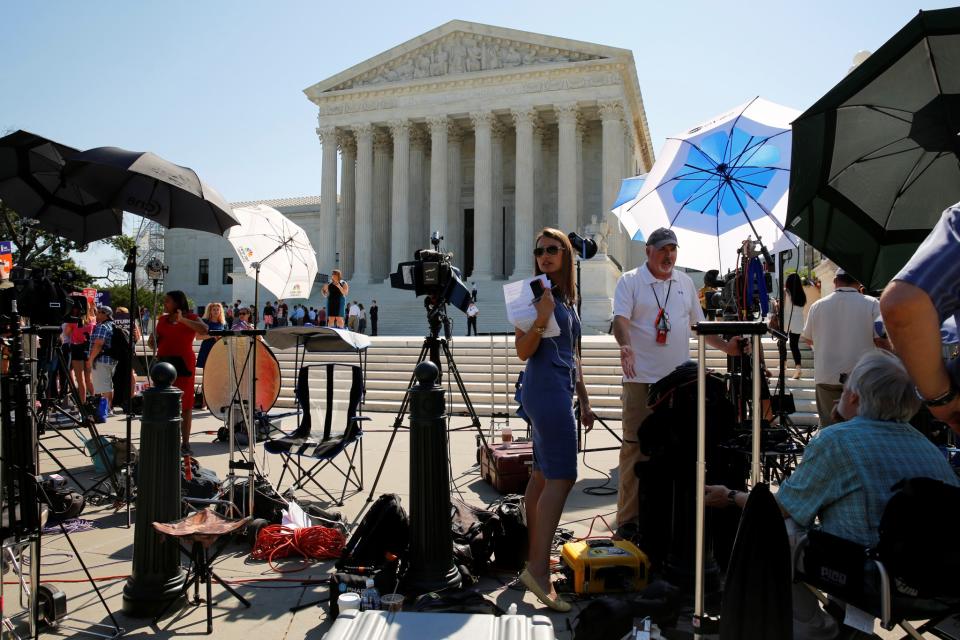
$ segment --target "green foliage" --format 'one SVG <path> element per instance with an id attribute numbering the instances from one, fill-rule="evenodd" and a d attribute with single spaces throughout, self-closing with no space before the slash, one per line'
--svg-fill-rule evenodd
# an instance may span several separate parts
<path id="1" fill-rule="evenodd" d="M 93 276 L 73 261 L 69 255 L 71 251 L 83 251 L 86 247 L 41 230 L 32 221 L 22 218 L 11 209 L 0 203 L 0 239 L 12 241 L 14 246 L 13 259 L 14 266 L 32 269 L 46 269 L 52 278 L 68 288 L 79 289 L 90 285 L 93 281 Z"/>
<path id="2" fill-rule="evenodd" d="M 110 296 L 111 304 L 114 308 L 122 306 L 130 309 L 130 288 L 129 283 L 121 283 L 99 288 L 102 291 L 109 292 Z M 137 290 L 137 302 L 140 307 L 150 309 L 152 314 L 154 304 L 154 300 L 152 288 L 140 287 Z M 158 309 L 162 304 L 162 291 L 157 294 L 157 303 Z"/>

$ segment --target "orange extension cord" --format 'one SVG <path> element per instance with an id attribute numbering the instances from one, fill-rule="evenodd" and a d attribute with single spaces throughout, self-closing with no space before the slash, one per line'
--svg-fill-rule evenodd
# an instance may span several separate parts
<path id="1" fill-rule="evenodd" d="M 278 573 L 289 573 L 302 570 L 306 567 L 282 570 L 274 564 L 273 560 L 288 557 L 298 554 L 307 559 L 320 560 L 335 559 L 340 557 L 346 541 L 345 535 L 336 529 L 319 526 L 305 527 L 295 529 L 281 525 L 269 525 L 260 530 L 250 558 L 260 560 L 267 560 L 272 570 Z"/>

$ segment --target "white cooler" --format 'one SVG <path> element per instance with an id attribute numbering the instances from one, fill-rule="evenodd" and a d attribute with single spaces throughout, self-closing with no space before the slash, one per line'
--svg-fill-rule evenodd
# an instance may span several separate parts
<path id="1" fill-rule="evenodd" d="M 422 640 L 440 639 L 463 640 L 555 640 L 553 625 L 548 617 L 540 615 L 531 616 L 511 615 L 496 616 L 484 614 L 433 613 L 370 611 L 349 610 L 341 612 L 323 638 L 327 640 Z"/>

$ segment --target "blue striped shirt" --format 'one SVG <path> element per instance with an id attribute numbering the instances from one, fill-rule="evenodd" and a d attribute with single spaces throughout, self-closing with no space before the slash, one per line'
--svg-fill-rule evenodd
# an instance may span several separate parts
<path id="1" fill-rule="evenodd" d="M 777 497 L 779 503 L 799 525 L 810 527 L 817 516 L 825 532 L 868 546 L 874 546 L 879 540 L 878 528 L 883 511 L 893 494 L 891 487 L 901 480 L 916 477 L 929 477 L 958 487 L 957 477 L 938 448 L 907 423 L 884 422 L 857 417 L 852 420 L 833 425 L 821 431 L 807 446 L 801 464 L 780 488 Z"/>
<path id="2" fill-rule="evenodd" d="M 938 312 L 941 324 L 952 315 L 960 325 L 960 202 L 945 210 L 940 220 L 912 257 L 894 279 L 905 281 L 925 291 L 930 297 Z"/>
<path id="3" fill-rule="evenodd" d="M 113 321 L 107 321 L 96 325 L 91 335 L 91 346 L 98 340 L 103 340 L 103 345 L 95 361 L 106 364 L 113 364 L 117 361 L 105 353 L 110 348 L 112 341 Z"/>

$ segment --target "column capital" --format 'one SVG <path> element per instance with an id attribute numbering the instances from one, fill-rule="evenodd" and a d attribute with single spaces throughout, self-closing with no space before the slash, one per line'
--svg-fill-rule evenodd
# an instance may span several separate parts
<path id="1" fill-rule="evenodd" d="M 426 146 L 429 141 L 429 136 L 427 132 L 423 127 L 417 126 L 411 127 L 410 136 L 411 146 Z"/>
<path id="2" fill-rule="evenodd" d="M 603 122 L 616 121 L 622 120 L 624 116 L 624 110 L 622 102 L 618 100 L 614 100 L 610 101 L 598 101 L 598 108 Z"/>
<path id="3" fill-rule="evenodd" d="M 575 125 L 579 114 L 577 103 L 566 103 L 564 104 L 553 105 L 557 115 L 559 124 L 564 125 L 564 124 Z"/>
<path id="4" fill-rule="evenodd" d="M 408 135 L 413 124 L 408 120 L 395 120 L 388 123 L 388 126 L 391 134 L 394 138 L 401 136 Z"/>
<path id="5" fill-rule="evenodd" d="M 458 144 L 462 141 L 463 135 L 463 131 L 461 127 L 451 120 L 448 125 L 447 131 L 448 137 L 448 143 Z"/>
<path id="6" fill-rule="evenodd" d="M 491 125 L 491 133 L 493 138 L 497 140 L 502 140 L 505 135 L 507 131 L 507 127 L 495 117 Z"/>
<path id="7" fill-rule="evenodd" d="M 344 131 L 340 131 L 337 135 L 337 143 L 340 148 L 342 154 L 350 153 L 355 154 L 356 152 L 356 139 L 351 133 Z"/>
<path id="8" fill-rule="evenodd" d="M 337 138 L 338 132 L 336 126 L 321 126 L 316 128 L 316 132 L 320 141 L 324 145 L 331 144 L 335 146 L 337 143 Z"/>
<path id="9" fill-rule="evenodd" d="M 382 129 L 376 128 L 372 135 L 374 148 L 375 150 L 388 151 L 392 149 L 392 140 L 390 135 Z"/>
<path id="10" fill-rule="evenodd" d="M 450 124 L 449 117 L 445 116 L 434 116 L 428 117 L 426 121 L 428 129 L 431 135 L 441 131 L 447 131 Z"/>
<path id="11" fill-rule="evenodd" d="M 511 117 L 514 123 L 515 127 L 519 128 L 520 126 L 528 124 L 532 126 L 537 125 L 539 122 L 538 111 L 534 108 L 527 109 L 517 109 L 511 110 Z"/>
<path id="12" fill-rule="evenodd" d="M 475 129 L 490 129 L 497 117 L 491 112 L 487 111 L 488 112 L 474 112 L 470 113 L 470 118 Z"/>
<path id="13" fill-rule="evenodd" d="M 358 142 L 362 140 L 366 141 L 371 140 L 375 130 L 375 127 L 371 124 L 359 124 L 352 127 L 354 133 Z"/>

